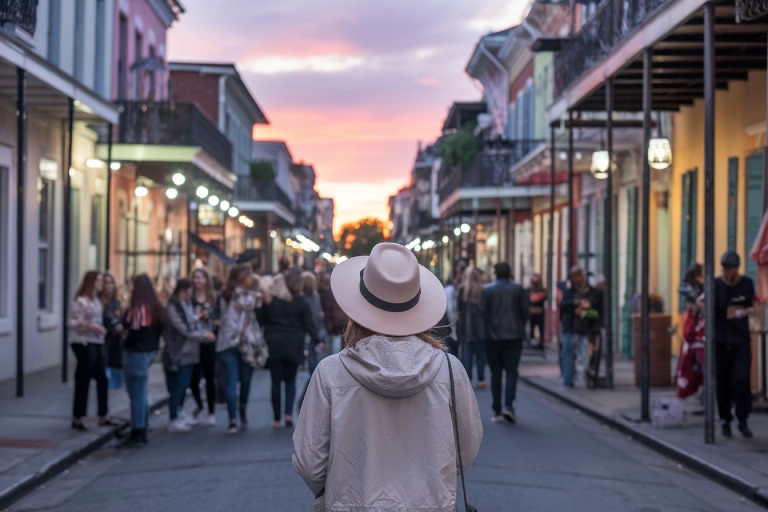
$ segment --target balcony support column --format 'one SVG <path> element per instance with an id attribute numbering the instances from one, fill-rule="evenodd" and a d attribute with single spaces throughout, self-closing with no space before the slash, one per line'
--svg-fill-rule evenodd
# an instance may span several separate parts
<path id="1" fill-rule="evenodd" d="M 67 323 L 68 319 L 69 305 L 71 299 L 69 286 L 71 257 L 71 180 L 70 173 L 72 166 L 74 119 L 74 98 L 68 98 L 67 139 L 66 160 L 62 174 L 63 178 L 62 208 L 63 230 L 62 256 L 63 261 L 62 298 L 62 316 L 61 320 L 62 332 L 62 383 L 68 383 L 68 352 L 69 344 Z"/>
<path id="2" fill-rule="evenodd" d="M 613 78 L 609 77 L 605 83 L 606 115 L 607 147 L 608 159 L 609 165 L 606 183 L 606 191 L 604 220 L 605 224 L 604 241 L 604 291 L 603 310 L 605 331 L 604 346 L 606 357 L 606 385 L 609 389 L 613 388 L 613 293 L 614 288 L 613 277 L 613 188 L 613 119 L 614 95 Z"/>
<path id="3" fill-rule="evenodd" d="M 112 123 L 108 123 L 107 127 L 108 131 L 107 138 L 107 159 L 106 172 L 107 176 L 106 183 L 106 203 L 105 226 L 105 242 L 104 267 L 105 271 L 111 270 L 110 262 L 111 258 L 111 218 L 112 192 L 111 188 L 112 180 L 112 160 L 113 138 L 113 127 Z"/>
<path id="4" fill-rule="evenodd" d="M 715 197 L 714 190 L 715 168 L 715 49 L 715 2 L 710 2 L 704 5 L 704 159 L 705 181 L 705 210 L 704 214 L 705 224 L 704 256 L 705 298 L 705 338 L 709 341 L 705 344 L 704 387 L 705 415 L 705 444 L 715 444 L 715 344 L 711 342 L 715 339 L 715 298 L 714 209 Z"/>
<path id="5" fill-rule="evenodd" d="M 555 202 L 556 153 L 556 131 L 555 126 L 550 125 L 550 184 L 549 231 L 547 243 L 547 256 L 548 266 L 547 275 L 548 305 L 554 303 L 556 295 L 555 277 L 556 273 L 554 269 L 555 260 L 554 255 L 554 224 Z M 553 330 L 550 328 L 550 339 L 554 335 Z M 540 335 L 544 338 L 544 333 Z M 543 339 L 542 343 L 546 341 Z"/>
<path id="6" fill-rule="evenodd" d="M 16 149 L 17 157 L 17 208 L 16 273 L 18 277 L 16 285 L 16 397 L 24 397 L 24 311 L 25 295 L 24 291 L 25 273 L 24 257 L 25 225 L 26 166 L 27 156 L 26 101 L 26 70 L 17 67 L 17 145 Z"/>
<path id="7" fill-rule="evenodd" d="M 642 189 L 641 277 L 641 301 L 640 305 L 641 317 L 641 421 L 650 421 L 649 405 L 650 377 L 649 354 L 650 346 L 649 287 L 650 228 L 649 224 L 650 210 L 650 165 L 647 155 L 651 135 L 652 85 L 651 79 L 652 67 L 652 48 L 645 48 L 643 56 L 643 123 L 644 143 L 641 155 L 643 162 Z"/>
<path id="8" fill-rule="evenodd" d="M 568 239 L 568 258 L 569 268 L 575 266 L 577 262 L 576 244 L 577 240 L 576 231 L 576 217 L 574 207 L 574 164 L 573 160 L 574 154 L 574 139 L 573 128 L 574 114 L 572 110 L 568 110 L 569 121 L 568 126 L 568 216 L 569 220 Z"/>

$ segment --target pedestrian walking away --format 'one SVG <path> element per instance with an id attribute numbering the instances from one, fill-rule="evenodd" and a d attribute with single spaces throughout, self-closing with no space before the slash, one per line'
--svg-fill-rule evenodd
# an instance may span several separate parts
<path id="1" fill-rule="evenodd" d="M 190 423 L 182 420 L 179 416 L 183 395 L 189 387 L 194 367 L 200 360 L 200 343 L 214 343 L 216 339 L 211 331 L 203 329 L 192 307 L 191 300 L 193 284 L 189 279 L 180 279 L 177 283 L 167 307 L 168 324 L 164 336 L 163 362 L 169 395 L 169 432 L 184 432 L 190 430 Z"/>
<path id="2" fill-rule="evenodd" d="M 545 305 L 548 297 L 546 289 L 542 286 L 542 277 L 538 274 L 534 274 L 531 279 L 531 286 L 528 291 L 529 313 L 529 332 L 528 339 L 531 344 L 539 348 L 544 348 L 545 324 Z"/>
<path id="3" fill-rule="evenodd" d="M 303 287 L 301 271 L 292 267 L 274 278 L 271 288 L 265 291 L 263 307 L 256 311 L 259 322 L 264 328 L 264 336 L 269 352 L 268 368 L 271 376 L 271 398 L 273 410 L 273 428 L 280 428 L 282 418 L 286 427 L 293 427 L 293 412 L 296 395 L 296 376 L 299 366 L 304 360 L 304 351 L 305 335 L 310 335 L 312 351 L 317 347 L 325 349 L 318 335 L 310 306 L 302 295 Z M 285 388 L 285 401 L 282 403 L 282 384 Z"/>
<path id="4" fill-rule="evenodd" d="M 480 303 L 484 282 L 483 272 L 471 264 L 464 272 L 464 278 L 457 291 L 458 301 L 457 333 L 459 342 L 460 357 L 471 383 L 473 376 L 473 362 L 477 365 L 478 389 L 486 388 L 485 377 L 486 355 L 484 342 L 485 336 L 484 321 L 480 307 Z"/>
<path id="5" fill-rule="evenodd" d="M 329 512 L 356 510 L 419 510 L 448 511 L 456 508 L 457 468 L 466 469 L 472 465 L 479 449 L 483 434 L 477 403 L 466 373 L 458 360 L 443 351 L 441 343 L 427 334 L 442 318 L 446 309 L 445 293 L 439 280 L 428 270 L 420 265 L 409 250 L 399 244 L 383 243 L 372 248 L 370 257 L 356 257 L 341 263 L 332 273 L 332 287 L 341 307 L 350 318 L 344 337 L 345 350 L 321 361 L 311 379 L 305 403 L 293 437 L 293 466 L 315 496 L 313 509 Z M 446 448 L 454 445 L 457 438 L 462 451 Z M 451 401 L 452 382 L 457 400 Z"/>
<path id="6" fill-rule="evenodd" d="M 503 262 L 495 264 L 496 281 L 485 286 L 482 291 L 480 307 L 485 324 L 486 351 L 491 374 L 491 386 L 494 414 L 492 421 L 513 423 L 517 421 L 514 406 L 518 376 L 518 368 L 522 354 L 528 311 L 527 295 L 522 287 L 512 280 L 510 265 Z M 502 409 L 502 382 L 503 374 L 507 375 L 504 393 L 504 401 Z"/>
<path id="7" fill-rule="evenodd" d="M 82 420 L 86 413 L 91 379 L 96 381 L 99 423 L 100 426 L 113 426 L 117 424 L 108 415 L 108 382 L 106 371 L 104 343 L 107 331 L 103 323 L 103 307 L 98 295 L 103 289 L 103 275 L 96 271 L 89 271 L 85 275 L 74 300 L 70 307 L 67 323 L 70 343 L 77 360 L 73 402 L 72 429 L 86 431 Z"/>
<path id="8" fill-rule="evenodd" d="M 216 421 L 215 411 L 216 399 L 216 382 L 215 375 L 217 359 L 216 343 L 206 342 L 200 344 L 200 362 L 194 367 L 190 386 L 196 404 L 196 408 L 191 418 L 196 422 L 200 413 L 207 409 L 206 425 L 215 427 Z M 193 290 L 191 301 L 196 316 L 204 329 L 216 334 L 218 330 L 218 301 L 210 278 L 206 269 L 198 268 L 193 271 L 192 276 Z M 204 408 L 200 385 L 203 378 L 205 379 L 206 402 L 207 408 Z"/>
<path id="9" fill-rule="evenodd" d="M 246 411 L 254 366 L 250 349 L 261 341 L 261 329 L 253 311 L 261 305 L 261 292 L 254 289 L 257 283 L 250 265 L 242 264 L 230 269 L 228 281 L 221 295 L 221 322 L 216 343 L 216 350 L 225 370 L 226 378 L 226 398 L 229 422 L 228 433 L 237 433 L 241 427 L 246 427 L 248 422 Z M 240 428 L 237 422 L 238 404 L 239 402 Z"/>
<path id="10" fill-rule="evenodd" d="M 325 323 L 327 334 L 330 340 L 329 353 L 334 354 L 339 352 L 343 349 L 341 341 L 343 331 L 349 321 L 346 314 L 342 311 L 333 295 L 330 284 L 330 275 L 324 273 L 319 277 L 318 288 L 318 292 L 320 296 L 325 318 Z"/>
<path id="11" fill-rule="evenodd" d="M 561 331 L 561 355 L 560 359 L 562 380 L 566 387 L 573 387 L 576 379 L 576 365 L 577 353 L 584 369 L 582 376 L 586 377 L 586 373 L 589 364 L 588 347 L 589 336 L 594 331 L 599 319 L 599 294 L 587 282 L 583 270 L 576 266 L 571 268 L 569 274 L 570 286 L 563 294 L 560 307 Z"/>
<path id="12" fill-rule="evenodd" d="M 754 435 L 748 425 L 748 420 L 752 405 L 752 396 L 750 382 L 752 357 L 749 318 L 753 311 L 755 288 L 752 279 L 739 273 L 742 258 L 734 251 L 727 251 L 721 258 L 722 276 L 715 279 L 715 337 L 717 398 L 719 414 L 722 424 L 722 434 L 726 437 L 732 437 L 733 406 L 735 403 L 735 415 L 738 422 L 738 428 L 744 437 L 750 438 Z"/>
<path id="13" fill-rule="evenodd" d="M 306 271 L 302 273 L 302 295 L 309 305 L 313 320 L 316 327 L 320 344 L 314 345 L 309 335 L 305 335 L 305 349 L 308 355 L 308 368 L 311 375 L 318 363 L 325 354 L 326 329 L 325 328 L 325 315 L 322 306 L 321 300 L 317 290 L 317 279 L 313 272 Z"/>
<path id="14" fill-rule="evenodd" d="M 130 400 L 131 418 L 131 432 L 122 447 L 136 447 L 147 443 L 147 425 L 149 411 L 148 396 L 148 381 L 149 369 L 159 350 L 161 337 L 167 324 L 166 313 L 156 294 L 153 284 L 146 273 L 133 278 L 133 287 L 128 310 L 125 316 L 124 325 L 126 332 L 123 357 L 126 389 Z"/>
<path id="15" fill-rule="evenodd" d="M 102 290 L 99 296 L 103 310 L 103 324 L 106 330 L 105 347 L 108 383 L 108 389 L 118 389 L 123 387 L 124 377 L 122 356 L 123 348 L 123 340 L 125 333 L 123 322 L 125 312 L 123 306 L 117 296 L 117 286 L 114 276 L 106 271 L 103 275 L 103 283 Z"/>

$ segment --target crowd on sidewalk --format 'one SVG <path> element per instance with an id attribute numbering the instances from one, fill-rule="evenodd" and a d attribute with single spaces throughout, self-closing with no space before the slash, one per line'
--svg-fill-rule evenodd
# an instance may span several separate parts
<path id="1" fill-rule="evenodd" d="M 216 426 L 216 402 L 226 403 L 228 418 L 227 431 L 233 434 L 248 425 L 247 407 L 252 375 L 256 368 L 268 368 L 272 380 L 273 427 L 292 427 L 297 371 L 304 363 L 311 372 L 324 356 L 341 349 L 341 334 L 348 320 L 330 291 L 330 275 L 306 271 L 283 264 L 281 272 L 273 276 L 256 276 L 250 263 L 241 263 L 229 269 L 226 284 L 215 283 L 204 268 L 195 268 L 189 279 L 178 279 L 168 299 L 164 301 L 147 275 L 134 276 L 124 303 L 114 277 L 107 272 L 90 271 L 86 273 L 71 305 L 68 320 L 69 340 L 77 361 L 72 412 L 72 428 L 83 432 L 91 380 L 96 381 L 99 426 L 117 424 L 109 415 L 108 389 L 125 388 L 131 403 L 131 431 L 122 444 L 126 447 L 137 447 L 147 443 L 148 402 L 147 383 L 150 365 L 158 358 L 162 361 L 168 393 L 169 433 L 187 432 L 196 424 Z M 189 390 L 194 400 L 194 413 L 184 416 L 182 407 Z"/>

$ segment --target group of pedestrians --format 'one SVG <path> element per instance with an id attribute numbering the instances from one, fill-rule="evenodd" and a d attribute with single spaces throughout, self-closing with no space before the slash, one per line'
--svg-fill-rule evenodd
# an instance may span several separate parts
<path id="1" fill-rule="evenodd" d="M 72 428 L 83 431 L 91 379 L 96 381 L 99 426 L 118 425 L 108 414 L 108 389 L 124 386 L 131 401 L 131 430 L 123 446 L 139 446 L 147 442 L 147 425 L 149 412 L 148 381 L 150 366 L 160 355 L 168 393 L 169 432 L 186 432 L 199 423 L 216 426 L 216 401 L 226 402 L 228 419 L 227 430 L 233 434 L 248 425 L 247 408 L 252 376 L 256 368 L 265 367 L 270 371 L 272 384 L 273 427 L 292 427 L 298 367 L 306 361 L 312 371 L 326 350 L 326 336 L 333 348 L 340 350 L 340 334 L 346 319 L 328 287 L 319 293 L 315 273 L 288 268 L 273 276 L 257 276 L 249 263 L 231 267 L 225 286 L 218 292 L 205 269 L 197 267 L 189 278 L 178 279 L 166 304 L 162 303 L 150 278 L 145 273 L 132 278 L 130 298 L 125 307 L 119 299 L 116 281 L 111 274 L 92 271 L 86 273 L 69 311 L 68 324 L 69 339 L 77 361 L 73 405 Z M 194 411 L 189 415 L 183 415 L 183 405 L 189 389 L 194 400 Z M 327 278 L 321 274 L 319 281 L 325 285 Z M 205 401 L 201 388 L 205 380 Z"/>

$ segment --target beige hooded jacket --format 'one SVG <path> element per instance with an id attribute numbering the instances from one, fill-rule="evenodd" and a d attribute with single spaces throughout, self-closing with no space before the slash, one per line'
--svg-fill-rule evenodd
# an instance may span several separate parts
<path id="1" fill-rule="evenodd" d="M 413 336 L 401 338 L 375 336 L 360 341 L 355 346 L 323 360 L 315 371 L 306 394 L 293 440 L 294 444 L 293 466 L 316 497 L 313 504 L 315 512 L 385 512 L 389 511 L 454 512 L 456 505 L 457 461 L 450 407 L 450 382 L 445 353 Z M 455 382 L 459 433 L 465 470 L 474 462 L 483 436 L 483 429 L 475 396 L 464 368 L 456 358 L 450 356 Z"/>

